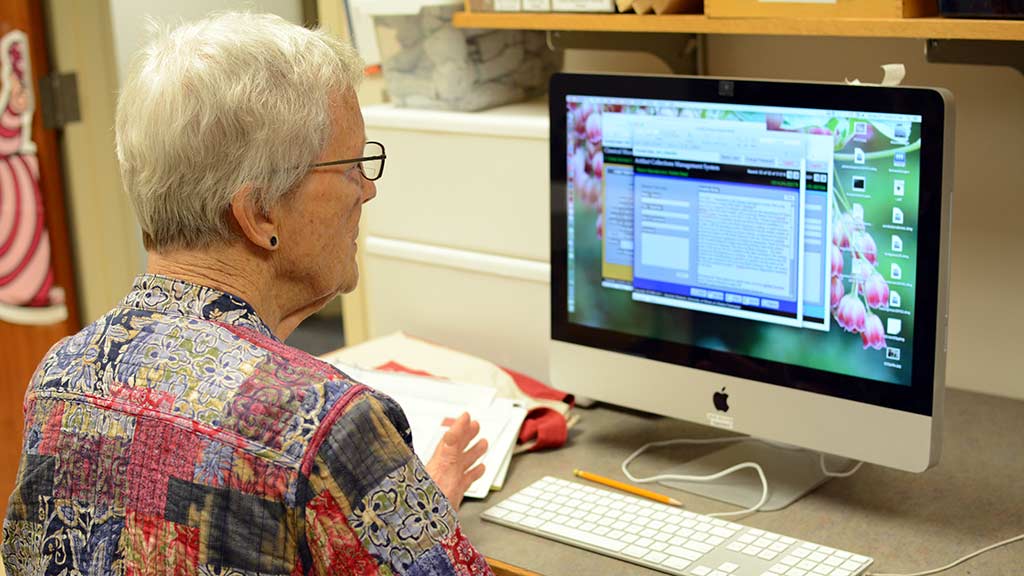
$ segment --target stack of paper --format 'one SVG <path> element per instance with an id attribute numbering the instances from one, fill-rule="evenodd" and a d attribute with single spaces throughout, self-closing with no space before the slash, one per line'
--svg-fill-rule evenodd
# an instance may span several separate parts
<path id="1" fill-rule="evenodd" d="M 519 431 L 528 410 L 517 401 L 496 397 L 496 388 L 473 384 L 391 372 L 367 370 L 335 362 L 337 367 L 354 379 L 393 398 L 404 410 L 412 432 L 414 451 L 425 464 L 429 460 L 447 428 L 445 422 L 466 412 L 481 425 L 479 434 L 470 445 L 481 439 L 487 439 L 489 448 L 481 460 L 485 465 L 485 474 L 470 486 L 464 496 L 472 498 L 484 498 L 491 489 L 499 490 L 503 485 Z"/>

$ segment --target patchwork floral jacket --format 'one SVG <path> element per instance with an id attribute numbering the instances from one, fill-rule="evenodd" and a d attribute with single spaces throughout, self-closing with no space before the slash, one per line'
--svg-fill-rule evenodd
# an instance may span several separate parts
<path id="1" fill-rule="evenodd" d="M 483 558 L 466 539 L 448 502 L 412 451 L 409 425 L 395 401 L 354 381 L 335 368 L 278 341 L 248 304 L 229 294 L 179 280 L 143 274 L 121 304 L 89 327 L 55 345 L 38 367 L 26 394 L 23 454 L 3 530 L 3 559 L 9 576 L 53 574 L 399 574 L 406 575 L 491 574 Z"/>

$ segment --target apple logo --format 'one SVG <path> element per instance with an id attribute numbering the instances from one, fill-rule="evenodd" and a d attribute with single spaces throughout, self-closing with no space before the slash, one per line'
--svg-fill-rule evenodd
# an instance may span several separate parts
<path id="1" fill-rule="evenodd" d="M 729 411 L 728 399 L 728 395 L 725 391 L 725 386 L 719 391 L 715 392 L 713 396 L 713 403 L 715 407 L 718 411 L 725 412 Z"/>

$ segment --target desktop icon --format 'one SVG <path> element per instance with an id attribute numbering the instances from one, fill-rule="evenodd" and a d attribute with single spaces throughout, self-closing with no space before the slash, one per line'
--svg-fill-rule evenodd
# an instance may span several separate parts
<path id="1" fill-rule="evenodd" d="M 891 290 L 889 298 L 889 308 L 901 308 L 901 297 L 899 293 L 895 290 Z"/>
<path id="2" fill-rule="evenodd" d="M 854 149 L 854 164 L 864 164 L 866 160 L 866 156 L 864 150 L 858 147 Z"/>
<path id="3" fill-rule="evenodd" d="M 894 139 L 901 142 L 905 142 L 909 139 L 910 125 L 904 122 L 900 122 L 895 124 L 894 129 Z"/>
<path id="4" fill-rule="evenodd" d="M 901 237 L 897 235 L 892 235 L 891 240 L 891 248 L 893 252 L 903 252 L 903 243 Z"/>
<path id="5" fill-rule="evenodd" d="M 719 391 L 715 392 L 713 396 L 713 403 L 717 411 L 726 412 L 729 410 L 728 399 L 728 395 L 725 391 L 725 386 Z"/>
<path id="6" fill-rule="evenodd" d="M 893 158 L 893 162 L 894 166 L 899 167 L 906 167 L 906 152 L 895 152 Z"/>
<path id="7" fill-rule="evenodd" d="M 901 332 L 902 326 L 902 319 L 898 318 L 887 318 L 886 332 L 891 335 L 897 335 Z"/>
<path id="8" fill-rule="evenodd" d="M 897 207 L 893 207 L 892 212 L 892 222 L 895 224 L 904 224 L 904 214 L 901 208 Z"/>
<path id="9" fill-rule="evenodd" d="M 901 179 L 896 179 L 893 183 L 893 192 L 894 196 L 899 197 L 903 197 L 905 190 L 905 181 Z"/>
<path id="10" fill-rule="evenodd" d="M 855 126 L 855 135 L 859 137 L 862 136 L 866 136 L 868 131 L 867 130 L 867 122 L 856 122 L 854 126 Z"/>
<path id="11" fill-rule="evenodd" d="M 902 278 L 902 271 L 900 266 L 896 263 L 891 263 L 890 272 L 890 279 L 898 280 Z"/>
<path id="12" fill-rule="evenodd" d="M 886 347 L 886 357 L 888 360 L 899 361 L 901 358 L 901 351 L 899 348 L 891 347 Z"/>
<path id="13" fill-rule="evenodd" d="M 863 176 L 852 176 L 852 187 L 853 191 L 858 192 L 865 192 L 866 188 L 866 178 Z"/>

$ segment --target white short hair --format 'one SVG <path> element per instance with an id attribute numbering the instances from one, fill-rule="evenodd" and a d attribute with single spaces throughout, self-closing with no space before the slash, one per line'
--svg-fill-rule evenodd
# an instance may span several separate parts
<path id="1" fill-rule="evenodd" d="M 154 27 L 154 39 L 138 54 L 119 97 L 116 118 L 116 145 L 123 183 L 141 224 L 146 249 L 157 251 L 202 248 L 233 238 L 227 216 L 232 196 L 245 185 L 254 185 L 261 210 L 274 205 L 301 180 L 331 138 L 330 100 L 358 87 L 364 64 L 352 47 L 322 31 L 303 28 L 274 15 L 221 13 L 171 29 Z"/>

